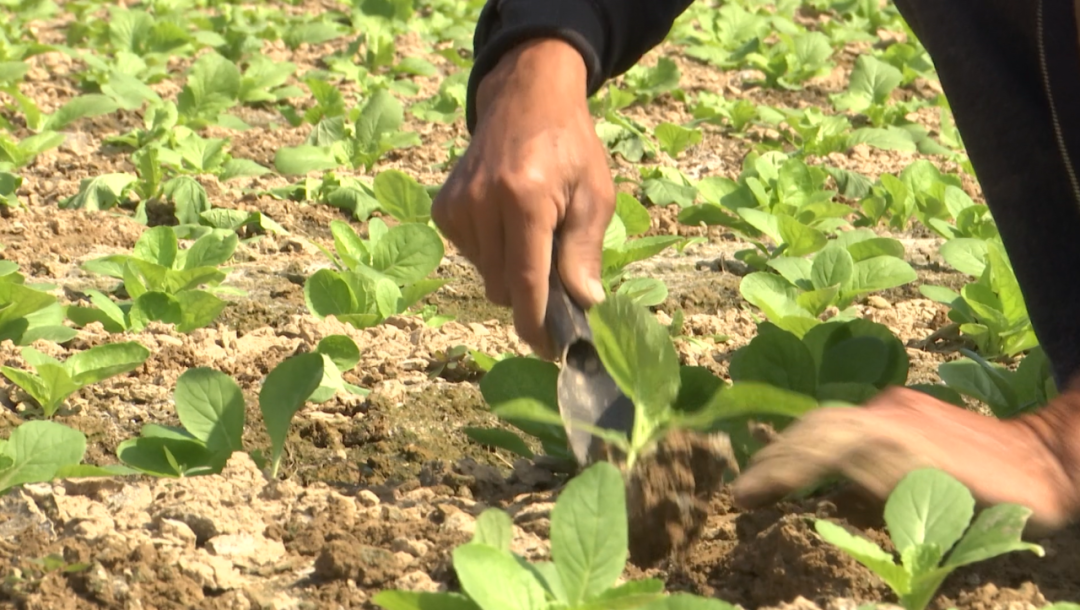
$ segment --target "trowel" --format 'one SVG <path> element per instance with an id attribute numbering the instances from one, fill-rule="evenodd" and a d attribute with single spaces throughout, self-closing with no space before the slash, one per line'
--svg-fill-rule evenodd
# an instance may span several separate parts
<path id="1" fill-rule="evenodd" d="M 546 313 L 545 325 L 560 361 L 560 370 L 557 381 L 557 394 L 559 410 L 566 430 L 570 447 L 579 465 L 585 467 L 599 460 L 622 459 L 621 453 L 590 432 L 575 425 L 583 423 L 593 427 L 625 433 L 629 437 L 634 427 L 635 411 L 634 404 L 619 388 L 604 366 L 595 347 L 585 311 L 566 291 L 557 268 L 557 257 L 553 256 Z"/>

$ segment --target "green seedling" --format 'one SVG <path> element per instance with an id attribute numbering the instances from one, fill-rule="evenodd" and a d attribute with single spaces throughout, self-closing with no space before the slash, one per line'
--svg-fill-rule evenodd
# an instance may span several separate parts
<path id="1" fill-rule="evenodd" d="M 615 291 L 632 299 L 643 306 L 657 306 L 667 298 L 668 290 L 663 281 L 656 278 L 646 277 L 627 279 L 627 266 L 654 256 L 668 248 L 678 244 L 684 239 L 678 236 L 662 235 L 630 238 L 647 232 L 651 225 L 651 219 L 645 207 L 629 194 L 619 193 L 616 202 L 616 212 L 606 230 L 603 244 L 601 281 L 608 292 Z"/>
<path id="2" fill-rule="evenodd" d="M 351 111 L 347 116 L 323 118 L 315 127 L 302 146 L 281 148 L 276 152 L 274 164 L 279 172 L 289 175 L 304 175 L 311 171 L 330 170 L 344 165 L 355 169 L 362 168 L 369 172 L 383 155 L 392 150 L 420 144 L 417 133 L 400 130 L 404 117 L 404 110 L 400 101 L 386 89 L 376 90 L 362 107 Z"/>
<path id="3" fill-rule="evenodd" d="M 828 74 L 834 66 L 831 60 L 833 50 L 828 37 L 821 32 L 808 31 L 794 34 L 778 33 L 778 43 L 744 55 L 744 62 L 749 66 L 757 69 L 764 73 L 766 86 L 795 90 L 799 89 L 805 81 Z"/>
<path id="4" fill-rule="evenodd" d="M 656 579 L 629 581 L 616 586 L 628 560 L 628 529 L 624 483 L 617 469 L 608 463 L 599 463 L 589 468 L 567 484 L 551 512 L 551 561 L 531 563 L 512 551 L 513 525 L 510 516 L 498 509 L 487 509 L 478 517 L 476 530 L 471 541 L 454 549 L 452 554 L 453 566 L 461 585 L 461 592 L 432 593 L 389 590 L 375 594 L 372 602 L 387 610 L 447 609 L 506 610 L 611 608 L 659 610 L 664 609 L 733 610 L 734 606 L 719 600 L 664 592 L 664 583 Z"/>
<path id="5" fill-rule="evenodd" d="M 140 330 L 152 321 L 176 324 L 178 332 L 186 332 L 206 326 L 214 321 L 228 303 L 211 292 L 225 290 L 218 286 L 227 276 L 218 266 L 231 258 L 239 240 L 235 232 L 228 230 L 212 230 L 193 242 L 190 248 L 181 251 L 176 234 L 171 227 L 160 226 L 146 231 L 139 238 L 132 254 L 112 255 L 88 261 L 81 266 L 85 270 L 122 280 L 124 290 L 131 300 L 116 303 L 100 292 L 88 290 L 93 307 L 69 307 L 68 317 L 80 327 L 95 321 L 102 323 L 109 332 Z"/>
<path id="6" fill-rule="evenodd" d="M 961 334 L 972 341 L 981 355 L 989 359 L 1014 356 L 1038 345 L 1022 293 L 1004 248 L 999 239 L 983 240 L 968 238 L 957 238 L 943 244 L 939 252 L 949 265 L 961 272 L 978 278 L 976 282 L 965 285 L 958 294 L 947 287 L 922 285 L 919 291 L 928 298 L 950 306 L 949 317 L 958 327 Z"/>
<path id="7" fill-rule="evenodd" d="M 927 607 L 943 582 L 957 568 L 1015 551 L 1029 551 L 1041 557 L 1045 552 L 1040 546 L 1022 541 L 1020 537 L 1032 510 L 1016 504 L 1000 504 L 982 511 L 972 524 L 975 503 L 970 491 L 950 475 L 936 469 L 920 469 L 903 478 L 887 500 L 884 518 L 900 561 L 871 541 L 854 535 L 831 521 L 815 520 L 815 528 L 822 538 L 841 549 L 878 575 L 896 594 L 905 610 L 922 610 Z"/>
<path id="8" fill-rule="evenodd" d="M 904 259 L 904 248 L 898 240 L 878 237 L 870 230 L 858 229 L 841 233 L 811 259 L 790 256 L 776 257 L 768 261 L 768 266 L 780 274 L 759 271 L 745 276 L 740 284 L 740 293 L 749 302 L 762 310 L 770 321 L 789 329 L 804 328 L 815 323 L 828 307 L 836 307 L 844 320 L 856 314 L 849 310 L 855 300 L 869 293 L 896 287 L 915 281 L 918 275 Z"/>
<path id="9" fill-rule="evenodd" d="M 0 171 L 0 206 L 13 207 L 25 207 L 25 205 L 18 200 L 17 193 L 23 183 L 22 177 L 12 173 Z"/>
<path id="10" fill-rule="evenodd" d="M 1014 371 L 996 363 L 991 363 L 969 350 L 960 350 L 968 357 L 940 364 L 937 371 L 944 384 L 959 393 L 985 403 L 997 418 L 1010 418 L 1045 405 L 1059 394 L 1049 361 L 1041 347 L 1035 347 L 1021 361 Z"/>
<path id="11" fill-rule="evenodd" d="M 354 369 L 360 361 L 360 349 L 351 338 L 345 335 L 329 335 L 320 340 L 315 351 L 323 356 L 323 379 L 319 387 L 311 395 L 307 400 L 317 403 L 324 403 L 343 392 L 363 397 L 369 393 L 367 389 L 345 382 L 341 374 Z"/>
<path id="12" fill-rule="evenodd" d="M 15 140 L 6 133 L 0 132 L 0 170 L 15 170 L 29 165 L 40 154 L 57 147 L 64 141 L 65 137 L 62 133 L 49 131 L 33 135 L 20 140 Z"/>
<path id="13" fill-rule="evenodd" d="M 22 274 L 18 273 L 18 265 L 9 261 L 0 261 L 0 342 L 9 340 L 18 345 L 29 345 L 38 340 L 46 340 L 60 343 L 68 341 L 76 336 L 77 331 L 63 325 L 65 310 L 55 297 L 44 291 L 52 287 L 26 285 Z"/>
<path id="14" fill-rule="evenodd" d="M 310 311 L 320 319 L 331 315 L 358 328 L 365 328 L 380 323 L 388 317 L 401 314 L 444 285 L 446 280 L 426 279 L 439 265 L 444 253 L 444 246 L 436 231 L 427 225 L 412 223 L 388 228 L 379 218 L 369 221 L 369 239 L 361 239 L 347 223 L 336 221 L 331 222 L 335 252 L 323 251 L 337 269 L 321 269 L 308 278 L 304 288 L 305 300 Z"/>
<path id="15" fill-rule="evenodd" d="M 138 437 L 119 443 L 117 457 L 134 470 L 159 477 L 195 476 L 221 472 L 233 452 L 243 450 L 242 436 L 245 424 L 245 400 L 239 387 L 232 378 L 216 370 L 202 367 L 187 370 L 178 378 L 174 396 L 177 414 L 182 426 L 144 425 Z M 333 384 L 327 384 L 324 365 L 328 358 L 323 353 L 313 352 L 286 359 L 267 375 L 259 395 L 259 407 L 271 441 L 270 469 L 272 476 L 277 476 L 287 434 L 293 416 L 309 399 Z"/>
<path id="16" fill-rule="evenodd" d="M 121 466 L 110 466 L 100 467 L 81 463 L 86 449 L 86 438 L 82 432 L 52 421 L 29 421 L 20 424 L 12 430 L 7 440 L 0 440 L 0 493 L 22 484 L 46 482 L 59 478 L 69 478 L 103 476 L 114 476 L 132 474 L 131 470 Z"/>
<path id="17" fill-rule="evenodd" d="M 665 122 L 658 125 L 655 130 L 655 136 L 661 150 L 673 158 L 677 158 L 686 149 L 701 143 L 703 135 L 700 129 L 673 124 L 674 123 Z"/>
<path id="18" fill-rule="evenodd" d="M 80 119 L 99 116 L 115 112 L 119 107 L 112 99 L 105 95 L 97 94 L 88 94 L 75 97 L 67 102 L 52 114 L 43 113 L 33 100 L 21 93 L 17 87 L 11 86 L 0 89 L 14 100 L 24 116 L 26 126 L 30 131 L 40 135 L 48 134 L 59 135 L 62 142 L 64 135 L 56 134 Z"/>
<path id="19" fill-rule="evenodd" d="M 738 383 L 728 388 L 715 376 L 694 367 L 681 367 L 667 328 L 660 324 L 653 315 L 627 297 L 616 294 L 591 309 L 588 315 L 595 345 L 603 363 L 621 390 L 635 405 L 634 427 L 629 437 L 613 431 L 597 429 L 588 422 L 571 422 L 593 433 L 618 449 L 626 456 L 626 467 L 629 472 L 640 457 L 650 452 L 669 432 L 680 429 L 711 430 L 744 422 L 746 417 L 773 417 L 785 422 L 819 406 L 814 398 L 756 382 Z M 554 364 L 529 358 L 510 358 L 495 365 L 480 382 L 481 392 L 494 413 L 509 424 L 538 439 L 545 453 L 556 461 L 574 460 L 567 447 L 565 428 L 558 408 L 557 389 L 558 368 Z M 515 452 L 521 447 L 520 438 L 506 445 L 490 438 L 482 441 Z"/>
<path id="20" fill-rule="evenodd" d="M 84 387 L 114 376 L 130 372 L 141 366 L 150 355 L 150 351 L 136 341 L 102 345 L 76 353 L 63 362 L 57 360 L 30 347 L 23 347 L 21 354 L 24 360 L 34 369 L 34 373 L 0 365 L 0 374 L 18 386 L 39 404 L 47 418 L 55 414 L 67 398 Z"/>

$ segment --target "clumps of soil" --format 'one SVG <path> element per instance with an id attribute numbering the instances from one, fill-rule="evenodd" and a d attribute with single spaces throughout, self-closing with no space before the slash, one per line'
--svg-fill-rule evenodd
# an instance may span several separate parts
<path id="1" fill-rule="evenodd" d="M 706 435 L 688 431 L 677 431 L 664 438 L 653 452 L 641 458 L 630 473 L 627 484 L 627 500 L 630 538 L 629 543 L 630 561 L 640 567 L 650 567 L 671 556 L 681 560 L 702 532 L 709 515 L 710 500 L 722 488 L 724 471 L 738 469 L 729 438 L 723 434 Z"/>

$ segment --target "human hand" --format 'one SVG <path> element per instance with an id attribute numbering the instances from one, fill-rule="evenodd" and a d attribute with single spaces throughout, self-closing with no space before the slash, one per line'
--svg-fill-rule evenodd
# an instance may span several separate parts
<path id="1" fill-rule="evenodd" d="M 1009 502 L 1025 505 L 1032 510 L 1031 524 L 1037 529 L 1052 530 L 1066 525 L 1080 509 L 1080 395 L 1066 392 L 1038 412 L 1007 420 L 984 416 L 941 401 L 921 392 L 900 387 L 885 391 L 863 407 L 828 407 L 810 412 L 754 456 L 748 469 L 733 483 L 734 502 L 744 509 L 768 505 L 831 474 L 841 474 L 879 501 L 884 501 L 904 475 L 921 467 L 937 467 L 949 473 L 970 489 L 977 500 L 987 505 Z"/>
<path id="2" fill-rule="evenodd" d="M 559 243 L 556 264 L 568 294 L 585 309 L 605 298 L 600 278 L 603 235 L 614 212 L 615 193 L 606 151 L 596 134 L 586 101 L 586 67 L 579 53 L 564 41 L 547 39 L 528 42 L 510 51 L 481 83 L 476 97 L 477 121 L 471 142 L 432 204 L 432 218 L 441 231 L 480 271 L 488 300 L 513 309 L 516 332 L 543 357 L 555 356 L 544 326 L 554 237 L 558 231 Z"/>

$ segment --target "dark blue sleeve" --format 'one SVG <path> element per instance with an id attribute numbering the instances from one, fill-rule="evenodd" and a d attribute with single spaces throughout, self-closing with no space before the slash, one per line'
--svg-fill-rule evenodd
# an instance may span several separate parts
<path id="1" fill-rule="evenodd" d="M 498 62 L 504 53 L 521 43 L 539 37 L 553 37 L 561 39 L 575 47 L 582 55 L 588 71 L 588 95 L 596 93 L 609 78 L 622 74 L 634 65 L 644 54 L 663 41 L 677 17 L 687 9 L 693 0 L 488 0 L 481 13 L 474 36 L 474 51 L 475 61 L 469 81 L 466 114 L 468 130 L 473 131 L 476 122 L 475 93 L 480 81 Z"/>

